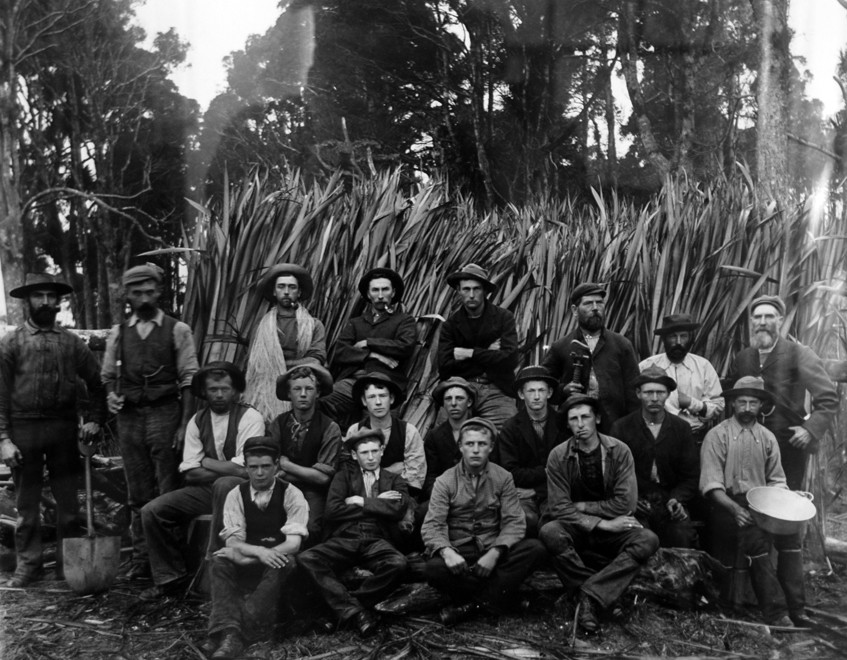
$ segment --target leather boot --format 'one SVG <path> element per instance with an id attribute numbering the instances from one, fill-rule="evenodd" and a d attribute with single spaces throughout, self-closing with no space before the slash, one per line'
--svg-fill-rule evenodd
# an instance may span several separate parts
<path id="1" fill-rule="evenodd" d="M 754 557 L 749 557 L 750 565 L 750 575 L 752 586 L 754 591 L 765 622 L 771 624 L 782 621 L 786 616 L 786 609 L 784 597 L 778 580 L 768 555 L 762 555 Z"/>
<path id="2" fill-rule="evenodd" d="M 811 627 L 814 623 L 806 616 L 805 605 L 805 595 L 802 550 L 792 550 L 778 552 L 777 577 L 785 597 L 789 615 L 795 625 L 803 627 Z"/>

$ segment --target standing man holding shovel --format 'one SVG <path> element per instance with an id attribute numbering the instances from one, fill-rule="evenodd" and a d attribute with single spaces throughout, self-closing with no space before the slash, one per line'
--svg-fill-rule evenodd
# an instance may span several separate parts
<path id="1" fill-rule="evenodd" d="M 40 506 L 44 467 L 48 469 L 50 484 L 56 503 L 59 554 L 62 539 L 78 531 L 77 481 L 81 470 L 76 436 L 89 442 L 98 436 L 105 414 L 104 392 L 97 362 L 91 351 L 79 337 L 56 325 L 60 299 L 74 290 L 68 285 L 47 274 L 28 275 L 23 286 L 13 289 L 9 295 L 26 301 L 28 321 L 0 339 L 0 457 L 11 469 L 15 485 L 18 516 L 15 537 L 17 564 L 14 576 L 5 584 L 9 587 L 24 588 L 38 578 L 42 565 Z M 88 390 L 89 402 L 88 421 L 78 430 L 78 418 L 82 411 L 78 395 L 78 380 L 84 381 Z M 61 571 L 61 557 L 57 557 L 57 571 Z"/>

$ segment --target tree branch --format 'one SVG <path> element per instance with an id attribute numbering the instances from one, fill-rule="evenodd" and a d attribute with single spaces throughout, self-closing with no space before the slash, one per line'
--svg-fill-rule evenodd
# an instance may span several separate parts
<path id="1" fill-rule="evenodd" d="M 790 133 L 786 133 L 788 139 L 819 152 L 829 157 L 838 162 L 842 160 L 841 157 L 833 152 L 826 149 L 807 140 Z"/>

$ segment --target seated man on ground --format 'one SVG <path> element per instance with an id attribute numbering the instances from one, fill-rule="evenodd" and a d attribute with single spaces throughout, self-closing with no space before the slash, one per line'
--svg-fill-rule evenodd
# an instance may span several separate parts
<path id="1" fill-rule="evenodd" d="M 545 554 L 543 545 L 535 539 L 525 539 L 525 518 L 512 477 L 505 469 L 488 461 L 496 438 L 496 428 L 490 421 L 480 418 L 472 418 L 462 423 L 458 445 L 462 458 L 459 464 L 449 469 L 436 479 L 426 517 L 421 532 L 429 558 L 425 570 L 427 581 L 434 587 L 449 594 L 456 604 L 441 611 L 441 623 L 452 624 L 483 610 L 499 613 Z"/>
<path id="2" fill-rule="evenodd" d="M 612 608 L 644 564 L 659 548 L 659 538 L 631 515 L 637 504 L 637 484 L 632 456 L 627 446 L 614 438 L 598 433 L 598 401 L 586 395 L 572 395 L 562 406 L 573 437 L 555 448 L 548 459 L 548 523 L 543 520 L 539 536 L 552 557 L 554 568 L 569 595 L 578 595 L 578 625 L 591 634 L 599 629 L 598 610 Z M 608 561 L 600 571 L 591 570 L 583 560 L 586 550 L 604 556 Z"/>
<path id="3" fill-rule="evenodd" d="M 750 489 L 761 486 L 788 488 L 776 436 L 758 422 L 762 404 L 772 402 L 773 395 L 765 390 L 763 378 L 746 376 L 738 380 L 733 388 L 722 393 L 734 415 L 707 432 L 701 451 L 702 472 L 700 478 L 700 490 L 713 504 L 710 519 L 710 536 L 716 546 L 710 550 L 723 564 L 732 565 L 737 547 L 743 551 L 749 562 L 751 582 L 765 622 L 777 626 L 807 626 L 812 624 L 806 616 L 801 534 L 771 535 L 755 525 L 745 496 Z M 775 573 L 770 556 L 773 546 L 777 551 L 777 568 Z"/>
<path id="4" fill-rule="evenodd" d="M 182 462 L 179 467 L 186 483 L 185 487 L 158 496 L 141 509 L 141 520 L 149 552 L 149 558 L 154 586 L 142 591 L 141 598 L 153 600 L 165 595 L 172 595 L 185 588 L 189 578 L 183 546 L 183 531 L 194 517 L 213 513 L 214 491 L 226 492 L 242 481 L 246 474 L 243 465 L 242 447 L 248 438 L 264 433 L 264 423 L 258 411 L 238 400 L 245 387 L 244 374 L 230 362 L 212 362 L 198 370 L 192 378 L 191 388 L 195 398 L 207 400 L 208 406 L 193 416 L 187 426 Z"/>
<path id="5" fill-rule="evenodd" d="M 276 395 L 280 400 L 291 402 L 292 409 L 278 416 L 268 428 L 268 434 L 279 444 L 281 451 L 279 460 L 280 476 L 300 489 L 309 504 L 309 541 L 314 544 L 322 539 L 322 523 L 328 487 L 337 469 L 341 444 L 341 431 L 336 423 L 318 410 L 317 403 L 319 397 L 332 391 L 332 378 L 327 370 L 317 365 L 302 365 L 289 370 L 277 378 Z"/>
<path id="6" fill-rule="evenodd" d="M 224 528 L 221 534 L 226 546 L 214 553 L 211 565 L 211 584 L 212 602 L 209 626 L 209 638 L 203 650 L 213 658 L 240 658 L 245 641 L 252 642 L 269 637 L 277 620 L 278 604 L 282 589 L 293 573 L 295 566 L 294 558 L 307 534 L 308 504 L 297 487 L 277 478 L 278 443 L 268 437 L 252 437 L 244 444 L 244 459 L 249 481 L 232 489 L 227 497 L 224 508 Z"/>
<path id="7" fill-rule="evenodd" d="M 697 536 L 689 514 L 690 504 L 698 493 L 699 467 L 699 455 L 689 423 L 666 410 L 666 400 L 676 386 L 675 381 L 657 366 L 649 366 L 635 380 L 635 389 L 641 405 L 639 410 L 619 419 L 613 424 L 610 435 L 626 443 L 632 453 L 638 486 L 638 500 L 636 518 L 658 535 L 662 546 L 692 548 L 697 546 Z"/>
<path id="8" fill-rule="evenodd" d="M 300 554 L 297 561 L 342 625 L 353 625 L 362 637 L 376 633 L 380 621 L 371 609 L 401 583 L 407 568 L 406 558 L 391 543 L 392 529 L 403 517 L 408 505 L 408 487 L 402 476 L 380 467 L 385 445 L 384 434 L 378 429 L 363 429 L 345 440 L 345 448 L 352 453 L 357 468 L 338 470 L 330 484 L 324 521 L 329 533 L 327 540 Z M 355 591 L 349 591 L 339 578 L 340 573 L 355 566 L 361 566 L 372 572 Z"/>

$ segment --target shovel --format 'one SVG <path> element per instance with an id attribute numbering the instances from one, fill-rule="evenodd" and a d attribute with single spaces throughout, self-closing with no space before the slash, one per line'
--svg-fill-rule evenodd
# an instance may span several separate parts
<path id="1" fill-rule="evenodd" d="M 63 565 L 65 579 L 73 591 L 83 594 L 95 593 L 107 589 L 117 576 L 120 563 L 121 536 L 96 537 L 94 532 L 91 469 L 91 457 L 95 452 L 95 444 L 79 441 L 79 449 L 85 461 L 86 512 L 87 518 L 87 535 L 79 538 L 67 538 L 63 540 Z"/>

